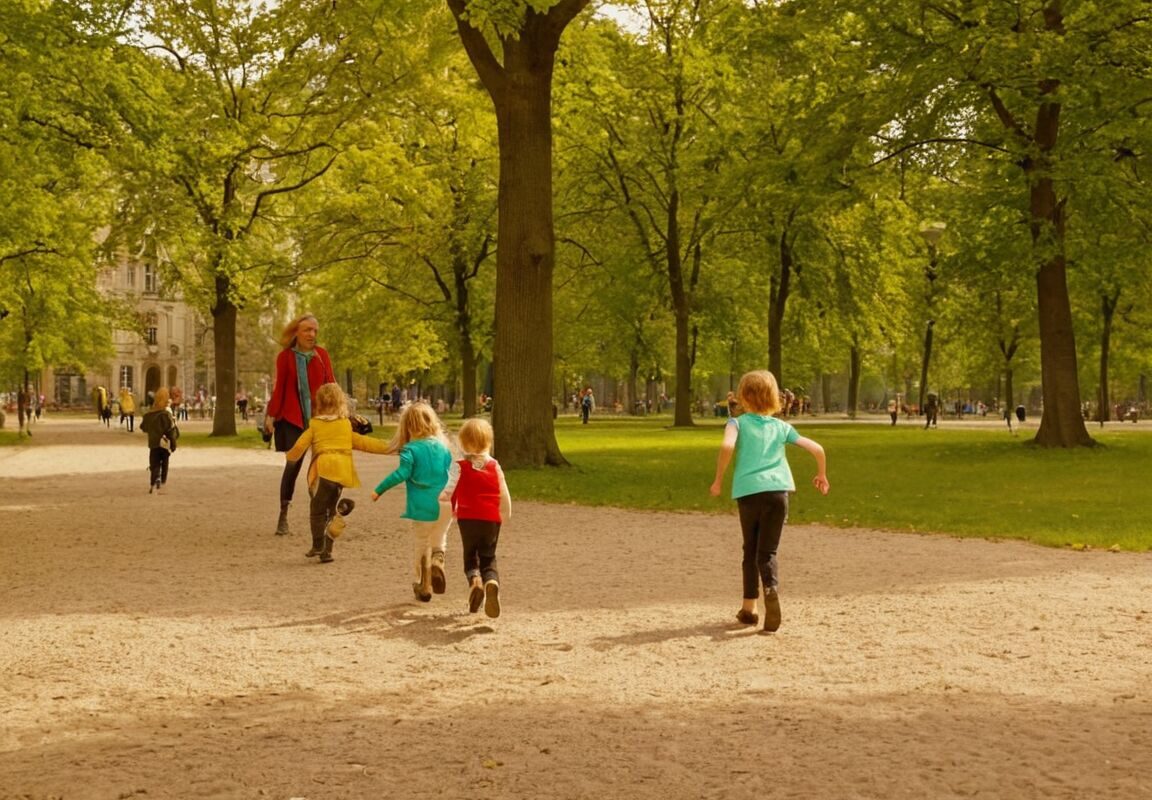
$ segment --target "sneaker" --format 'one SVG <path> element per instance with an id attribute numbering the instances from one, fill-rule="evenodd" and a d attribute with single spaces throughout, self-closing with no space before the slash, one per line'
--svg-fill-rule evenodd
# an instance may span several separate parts
<path id="1" fill-rule="evenodd" d="M 764 600 L 765 604 L 764 617 L 764 630 L 768 632 L 774 632 L 778 630 L 782 621 L 781 609 L 777 591 L 774 587 L 765 587 L 764 592 Z"/>
<path id="2" fill-rule="evenodd" d="M 319 555 L 319 563 L 330 563 L 334 561 L 333 555 L 329 552 L 321 552 Z"/>
<path id="3" fill-rule="evenodd" d="M 736 616 L 738 622 L 745 625 L 756 625 L 759 621 L 758 615 L 753 611 L 749 611 L 744 609 L 740 609 Z"/>
<path id="4" fill-rule="evenodd" d="M 500 617 L 499 586 L 497 581 L 493 580 L 489 580 L 484 584 L 485 604 L 485 612 L 488 617 L 493 618 Z"/>
<path id="5" fill-rule="evenodd" d="M 444 553 L 441 551 L 433 551 L 431 558 L 430 577 L 432 591 L 436 594 L 444 594 L 446 590 L 446 576 L 444 568 Z"/>
<path id="6" fill-rule="evenodd" d="M 333 539 L 337 538 L 344 532 L 346 525 L 346 520 L 341 516 L 338 515 L 331 518 L 328 522 L 325 531 L 326 535 Z"/>
<path id="7" fill-rule="evenodd" d="M 432 598 L 431 592 L 426 592 L 420 582 L 412 582 L 413 596 L 421 602 L 430 602 Z"/>
<path id="8" fill-rule="evenodd" d="M 315 557 L 321 555 L 323 549 L 313 546 L 310 550 L 306 552 L 305 557 L 310 558 Z"/>
<path id="9" fill-rule="evenodd" d="M 469 613 L 477 613 L 485 598 L 485 592 L 484 588 L 480 582 L 476 580 L 471 586 L 469 596 L 469 604 L 468 602 Z"/>

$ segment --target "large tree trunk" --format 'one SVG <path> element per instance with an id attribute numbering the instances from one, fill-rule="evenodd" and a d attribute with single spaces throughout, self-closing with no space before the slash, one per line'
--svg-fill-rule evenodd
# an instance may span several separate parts
<path id="1" fill-rule="evenodd" d="M 848 406 L 847 411 L 850 418 L 855 419 L 857 415 L 859 386 L 861 375 L 861 353 L 858 344 L 854 341 L 850 349 L 849 377 L 848 386 Z"/>
<path id="2" fill-rule="evenodd" d="M 928 380 L 929 370 L 933 341 L 934 320 L 929 319 L 926 326 L 923 347 L 919 394 L 918 400 L 920 412 L 922 415 L 925 404 L 925 396 L 928 390 Z"/>
<path id="3" fill-rule="evenodd" d="M 498 195 L 497 274 L 495 319 L 493 417 L 496 451 L 505 467 L 517 467 L 566 464 L 556 441 L 552 416 L 553 320 L 552 282 L 555 256 L 552 192 L 551 84 L 556 51 L 565 26 L 588 4 L 589 0 L 561 0 L 544 14 L 529 7 L 519 32 L 499 38 L 504 63 L 498 61 L 483 33 L 464 19 L 468 8 L 465 0 L 448 0 L 460 38 L 480 79 L 492 99 L 498 126 L 500 175 Z"/>
<path id="4" fill-rule="evenodd" d="M 1102 295 L 1102 328 L 1100 346 L 1099 379 L 1099 406 L 1097 420 L 1102 423 L 1110 420 L 1109 369 L 1110 341 L 1115 311 L 1118 303 L 1118 291 L 1112 296 Z"/>
<path id="5" fill-rule="evenodd" d="M 211 310 L 213 318 L 213 339 L 215 362 L 216 401 L 211 436 L 235 436 L 237 431 L 234 409 L 234 398 L 237 390 L 236 351 L 237 306 L 229 299 L 230 281 L 226 276 L 217 275 L 215 279 L 216 301 Z"/>
<path id="6" fill-rule="evenodd" d="M 466 271 L 461 263 L 454 264 L 456 308 L 456 322 L 460 352 L 461 372 L 461 387 L 463 395 L 462 412 L 465 418 L 476 416 L 477 411 L 477 361 L 475 347 L 472 338 L 472 325 L 470 309 L 470 297 Z"/>
<path id="7" fill-rule="evenodd" d="M 666 263 L 675 323 L 675 362 L 676 378 L 675 389 L 674 426 L 692 426 L 692 395 L 691 384 L 692 362 L 690 344 L 691 313 L 689 291 L 685 283 L 680 246 L 680 234 L 678 220 L 680 195 L 678 189 L 673 189 L 670 194 L 667 212 Z"/>
<path id="8" fill-rule="evenodd" d="M 780 387 L 784 387 L 782 368 L 782 333 L 787 303 L 790 295 L 791 279 L 793 267 L 793 252 L 788 236 L 788 230 L 786 226 L 781 233 L 778 245 L 780 264 L 780 273 L 778 278 L 774 276 L 770 280 L 770 288 L 768 314 L 768 369 L 775 377 Z"/>

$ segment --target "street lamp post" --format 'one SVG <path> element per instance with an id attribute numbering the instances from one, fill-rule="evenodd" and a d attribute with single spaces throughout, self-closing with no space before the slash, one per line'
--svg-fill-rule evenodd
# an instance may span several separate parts
<path id="1" fill-rule="evenodd" d="M 928 312 L 931 316 L 933 309 L 935 292 L 935 281 L 937 277 L 937 247 L 947 226 L 945 222 L 931 222 L 923 225 L 919 231 L 927 246 L 929 255 L 929 263 L 925 270 L 925 276 L 928 282 L 928 288 L 926 296 Z M 935 320 L 930 316 L 926 324 L 919 394 L 919 405 L 920 413 L 924 413 L 925 400 Z"/>

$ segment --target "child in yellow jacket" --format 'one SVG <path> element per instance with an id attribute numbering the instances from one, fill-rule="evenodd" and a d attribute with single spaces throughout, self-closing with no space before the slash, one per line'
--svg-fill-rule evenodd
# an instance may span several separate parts
<path id="1" fill-rule="evenodd" d="M 310 515 L 312 547 L 305 555 L 310 558 L 318 556 L 321 563 L 333 562 L 332 550 L 333 540 L 343 532 L 345 525 L 343 517 L 351 511 L 355 503 L 350 499 L 340 500 L 343 489 L 361 486 L 352 457 L 353 449 L 385 455 L 388 446 L 386 442 L 354 433 L 350 422 L 346 396 L 337 383 L 326 383 L 316 391 L 316 407 L 308 428 L 286 454 L 287 461 L 296 462 L 310 449 L 313 457 L 308 470 L 308 483 L 311 496 Z"/>

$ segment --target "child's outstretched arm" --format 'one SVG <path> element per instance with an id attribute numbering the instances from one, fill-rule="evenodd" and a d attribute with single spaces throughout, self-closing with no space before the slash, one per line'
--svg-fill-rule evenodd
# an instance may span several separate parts
<path id="1" fill-rule="evenodd" d="M 817 473 L 813 480 L 813 484 L 823 495 L 827 495 L 830 487 L 826 474 L 826 460 L 824 448 L 818 443 L 811 439 L 801 436 L 794 443 L 812 454 L 817 463 Z"/>
<path id="2" fill-rule="evenodd" d="M 399 466 L 379 483 L 371 494 L 371 500 L 376 501 L 385 491 L 409 479 L 413 471 L 414 461 L 411 451 L 406 448 L 400 451 L 400 461 Z"/>
<path id="3" fill-rule="evenodd" d="M 718 455 L 715 478 L 710 488 L 711 496 L 720 496 L 722 489 L 723 478 L 734 451 L 738 435 L 738 426 L 733 420 L 725 425 L 724 438 Z"/>
<path id="4" fill-rule="evenodd" d="M 286 454 L 286 461 L 293 462 L 300 460 L 308 450 L 311 444 L 312 438 L 312 432 L 310 428 L 302 433 L 295 444 Z"/>

